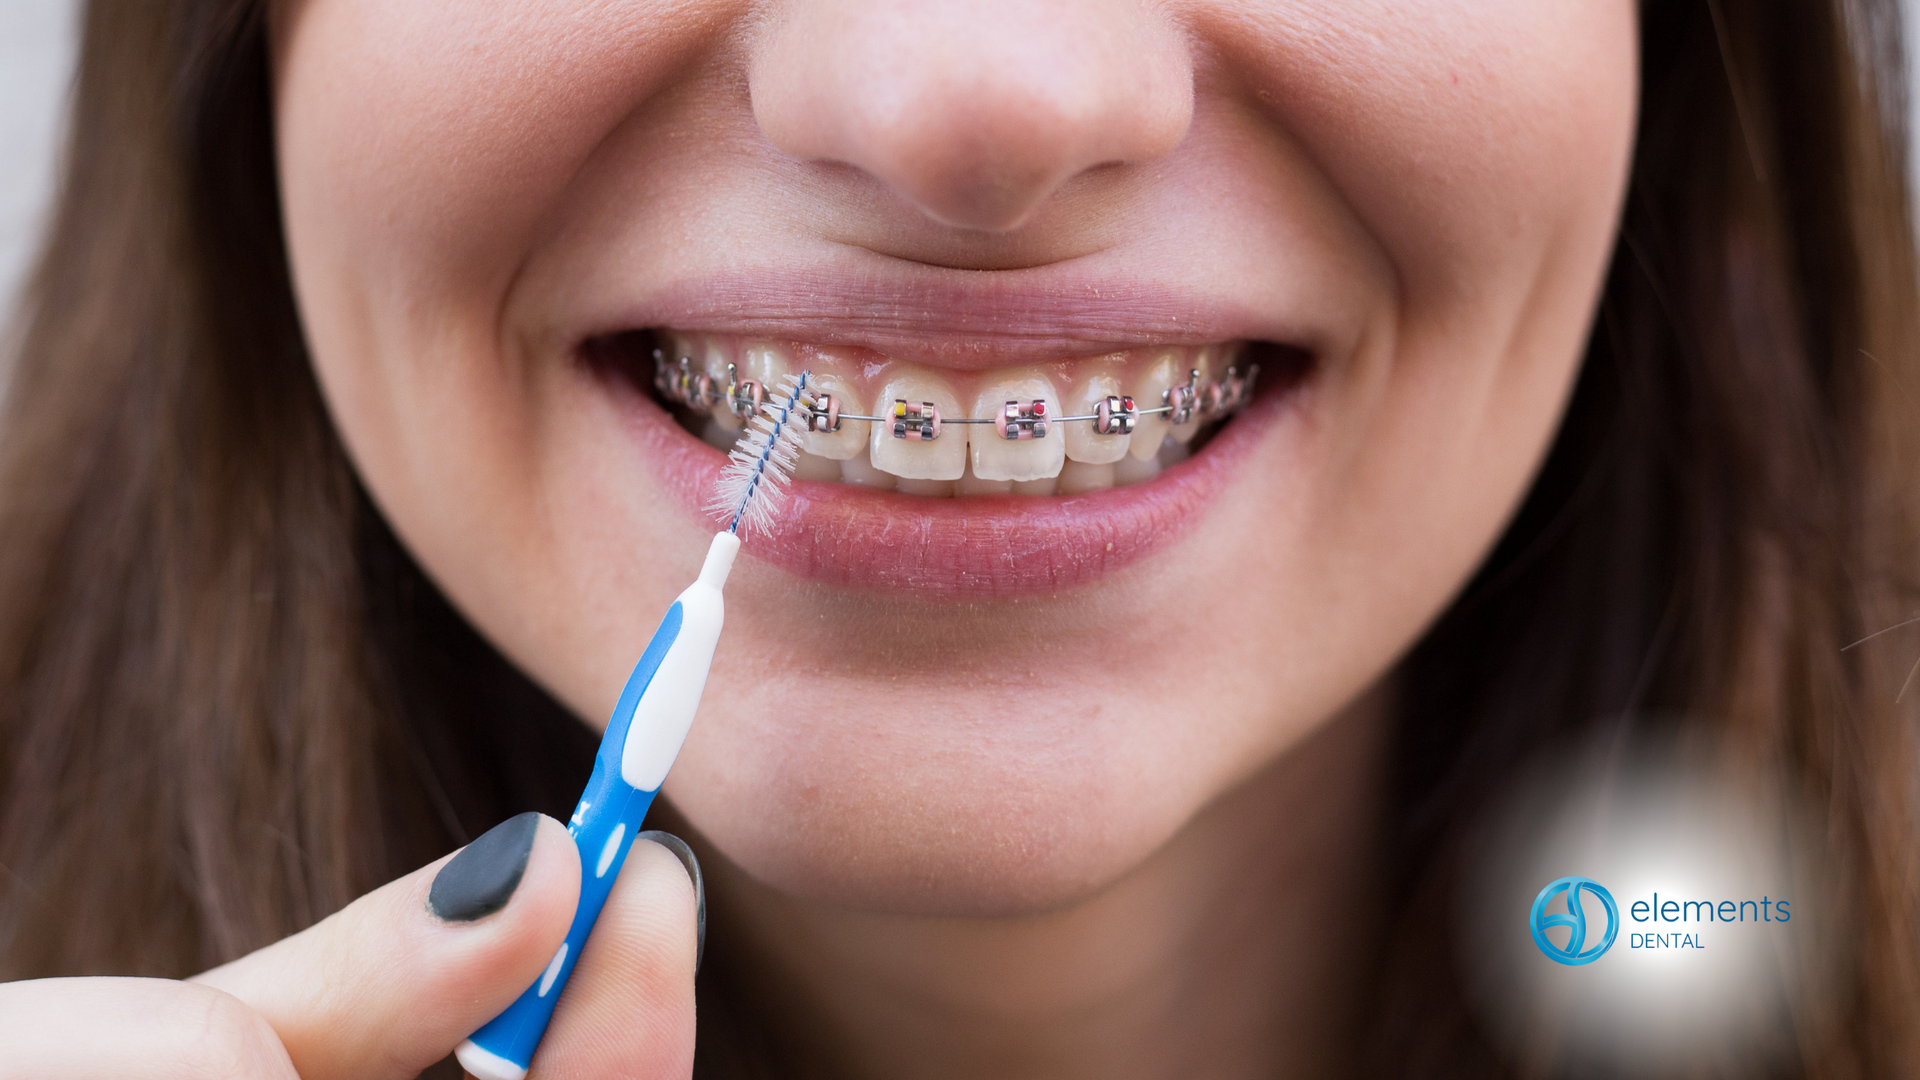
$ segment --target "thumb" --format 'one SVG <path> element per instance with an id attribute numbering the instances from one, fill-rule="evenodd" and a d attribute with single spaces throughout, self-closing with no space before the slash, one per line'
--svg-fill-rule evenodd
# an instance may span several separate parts
<path id="1" fill-rule="evenodd" d="M 536 979 L 566 935 L 576 907 L 580 877 L 577 849 L 563 826 L 551 818 L 529 812 L 500 824 L 459 852 L 369 893 L 322 923 L 196 978 L 250 1004 L 276 1030 L 302 1080 L 411 1078 L 448 1055 L 460 1041 L 508 1005 Z"/>

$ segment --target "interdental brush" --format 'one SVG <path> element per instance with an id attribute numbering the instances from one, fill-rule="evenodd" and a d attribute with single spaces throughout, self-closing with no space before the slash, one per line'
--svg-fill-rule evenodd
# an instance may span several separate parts
<path id="1" fill-rule="evenodd" d="M 582 882 L 576 913 L 565 940 L 543 973 L 512 1005 L 469 1037 L 455 1050 L 459 1063 L 478 1080 L 523 1080 L 580 951 L 608 896 L 640 825 L 681 747 L 702 697 L 723 620 L 722 589 L 744 535 L 769 528 L 776 518 L 789 476 L 798 458 L 804 416 L 813 408 L 810 372 L 787 376 L 776 392 L 764 397 L 722 473 L 709 508 L 726 516 L 727 528 L 715 535 L 698 578 L 672 604 L 627 681 L 604 734 L 590 779 L 568 826 L 581 858 Z"/>

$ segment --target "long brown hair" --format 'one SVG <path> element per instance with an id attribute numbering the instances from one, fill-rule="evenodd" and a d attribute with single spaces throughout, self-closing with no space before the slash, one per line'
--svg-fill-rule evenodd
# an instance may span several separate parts
<path id="1" fill-rule="evenodd" d="M 0 427 L 0 978 L 87 973 L 188 974 L 279 938 L 518 809 L 567 810 L 593 750 L 590 735 L 473 633 L 420 572 L 364 497 L 328 419 L 298 333 L 279 226 L 264 15 L 260 0 L 98 0 L 88 6 L 63 186 L 46 249 L 26 296 L 19 353 Z M 1848 653 L 1841 646 L 1916 613 L 1915 434 L 1915 258 L 1905 182 L 1905 92 L 1895 0 L 1675 0 L 1642 5 L 1643 112 L 1625 222 L 1578 390 L 1543 473 L 1494 556 L 1405 664 L 1394 808 L 1398 911 L 1448 900 L 1481 792 L 1550 739 L 1660 707 L 1715 718 L 1723 752 L 1818 799 L 1854 940 L 1834 990 L 1795 1012 L 1802 1076 L 1920 1074 L 1920 975 L 1915 969 L 1914 750 L 1898 692 L 1915 640 L 1896 633 Z M 1382 1072 L 1431 1076 L 1509 1073 L 1460 1006 L 1446 937 L 1394 920 L 1371 1044 Z M 702 978 L 703 1071 L 730 1032 L 706 1001 L 727 979 Z"/>

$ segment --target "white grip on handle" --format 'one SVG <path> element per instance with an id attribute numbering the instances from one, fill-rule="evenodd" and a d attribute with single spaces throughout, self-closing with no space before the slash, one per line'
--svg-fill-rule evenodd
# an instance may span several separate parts
<path id="1" fill-rule="evenodd" d="M 692 724 L 708 675 L 724 618 L 722 590 L 741 541 L 734 535 L 723 531 L 715 536 L 699 578 L 680 595 L 677 601 L 682 610 L 682 626 L 633 712 L 623 751 L 621 773 L 624 782 L 643 792 L 659 790 Z"/>

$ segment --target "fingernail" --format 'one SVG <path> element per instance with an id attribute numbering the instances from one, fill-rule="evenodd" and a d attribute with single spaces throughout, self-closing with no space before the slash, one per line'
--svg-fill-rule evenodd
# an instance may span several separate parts
<path id="1" fill-rule="evenodd" d="M 663 831 L 651 830 L 639 833 L 636 838 L 650 840 L 668 849 L 680 860 L 689 876 L 696 896 L 697 925 L 696 974 L 703 959 L 707 925 L 707 913 L 703 878 L 696 855 L 686 842 L 673 834 Z"/>
<path id="2" fill-rule="evenodd" d="M 470 922 L 492 914 L 505 906 L 520 883 L 528 862 L 541 815 L 528 811 L 502 822 L 471 843 L 440 870 L 431 886 L 427 903 L 430 911 L 445 922 Z"/>

